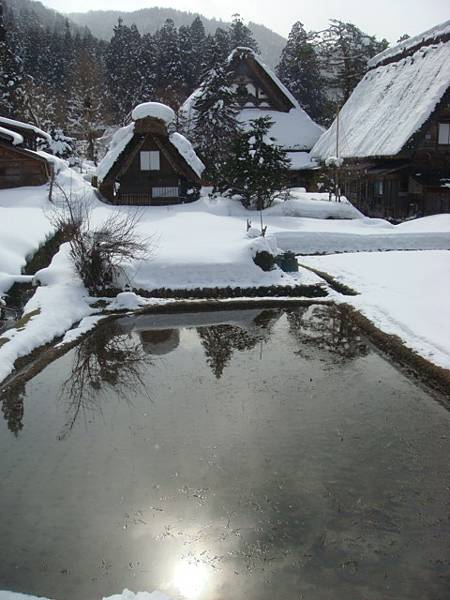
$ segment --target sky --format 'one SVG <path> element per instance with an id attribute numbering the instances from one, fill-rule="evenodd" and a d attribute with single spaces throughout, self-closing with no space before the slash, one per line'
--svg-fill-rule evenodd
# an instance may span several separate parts
<path id="1" fill-rule="evenodd" d="M 450 0 L 364 0 L 160 0 L 153 2 L 145 0 L 105 0 L 42 0 L 43 4 L 62 12 L 86 12 L 90 10 L 125 10 L 130 11 L 153 6 L 169 7 L 202 14 L 207 17 L 213 17 L 229 21 L 234 13 L 239 13 L 245 21 L 250 20 L 264 25 L 287 38 L 293 22 L 301 20 L 308 30 L 320 30 L 326 27 L 329 18 L 334 18 L 351 22 L 367 33 L 394 42 L 404 33 L 415 35 L 450 18 Z"/>

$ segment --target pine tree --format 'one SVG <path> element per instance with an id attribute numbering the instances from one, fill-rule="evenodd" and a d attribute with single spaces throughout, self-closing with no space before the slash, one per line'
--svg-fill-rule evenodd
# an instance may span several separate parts
<path id="1" fill-rule="evenodd" d="M 314 46 L 310 43 L 309 38 L 301 22 L 296 22 L 293 26 L 286 45 L 282 52 L 280 61 L 277 67 L 277 74 L 305 110 L 313 119 L 321 121 L 326 116 L 327 100 L 324 91 L 324 82 L 321 75 L 319 61 Z"/>
<path id="2" fill-rule="evenodd" d="M 155 90 L 156 99 L 170 106 L 177 111 L 186 94 L 186 87 L 184 81 L 178 31 L 177 30 L 172 19 L 167 19 L 162 27 L 155 35 L 155 39 L 157 50 L 157 57 L 156 72 L 157 84 Z"/>
<path id="3" fill-rule="evenodd" d="M 192 78 L 193 88 L 200 83 L 203 74 L 206 66 L 205 56 L 206 44 L 206 38 L 205 29 L 201 18 L 197 16 L 192 23 L 189 29 L 191 45 L 192 63 Z"/>
<path id="4" fill-rule="evenodd" d="M 359 28 L 352 24 L 332 19 L 327 29 L 316 36 L 316 43 L 326 83 L 339 96 L 338 103 L 342 104 L 347 100 L 353 90 L 366 73 L 368 60 L 373 56 L 386 48 L 389 43 L 384 39 L 378 42 L 375 37 L 363 33 Z"/>
<path id="5" fill-rule="evenodd" d="M 248 209 L 262 210 L 272 205 L 274 199 L 286 192 L 289 161 L 285 151 L 274 143 L 274 139 L 269 137 L 269 131 L 273 123 L 269 117 L 262 117 L 250 121 L 250 125 L 247 130 L 236 136 L 230 157 L 224 169 L 224 177 L 219 190 L 230 196 L 239 195 L 243 204 Z"/>
<path id="6" fill-rule="evenodd" d="M 25 83 L 23 71 L 23 65 L 21 59 L 15 55 L 10 42 L 10 37 L 6 29 L 3 14 L 3 6 L 0 1 L 0 114 L 7 117 L 27 119 Z"/>
<path id="7" fill-rule="evenodd" d="M 232 82 L 230 73 L 226 71 L 224 63 L 220 61 L 219 49 L 217 47 L 213 57 L 215 65 L 209 72 L 202 84 L 200 92 L 193 107 L 196 116 L 194 123 L 193 139 L 195 146 L 207 167 L 206 177 L 213 185 L 215 189 L 219 186 L 224 166 L 229 158 L 233 140 L 239 128 L 236 119 L 238 112 L 236 96 L 231 86 Z"/>
<path id="8" fill-rule="evenodd" d="M 249 47 L 257 53 L 259 53 L 259 47 L 249 27 L 245 25 L 239 14 L 235 14 L 229 29 L 230 49 L 232 50 L 238 47 Z"/>

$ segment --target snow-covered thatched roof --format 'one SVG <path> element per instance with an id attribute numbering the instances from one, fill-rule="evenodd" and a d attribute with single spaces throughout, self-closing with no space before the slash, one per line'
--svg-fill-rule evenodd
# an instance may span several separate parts
<path id="1" fill-rule="evenodd" d="M 284 106 L 284 110 L 274 108 L 252 107 L 244 107 L 237 116 L 238 120 L 245 126 L 252 119 L 268 115 L 274 123 L 269 134 L 275 138 L 276 142 L 286 150 L 309 150 L 319 138 L 323 132 L 323 128 L 312 120 L 310 116 L 303 110 L 295 98 L 269 67 L 262 62 L 252 49 L 244 47 L 237 47 L 229 56 L 227 60 L 230 69 L 234 69 L 242 61 L 249 61 L 255 68 L 254 74 L 261 79 L 261 84 L 270 86 L 280 98 Z M 202 83 L 187 99 L 181 107 L 181 111 L 187 122 L 188 129 L 195 122 L 196 112 L 194 107 L 202 92 Z"/>
<path id="2" fill-rule="evenodd" d="M 136 121 L 149 118 L 162 122 L 166 125 L 170 124 L 174 121 L 175 113 L 168 107 L 158 103 L 146 103 L 138 106 L 132 111 L 133 122 L 117 130 L 112 138 L 108 151 L 97 167 L 97 177 L 100 182 L 106 179 L 116 162 L 120 160 L 135 137 L 135 129 Z M 205 168 L 202 162 L 196 154 L 194 149 L 189 141 L 182 135 L 175 131 L 169 135 L 164 127 L 166 133 L 167 141 L 174 150 L 181 161 L 200 179 Z"/>
<path id="3" fill-rule="evenodd" d="M 52 140 L 50 135 L 44 131 L 37 127 L 31 124 L 22 122 L 12 119 L 0 116 L 0 126 L 10 130 L 16 128 L 24 131 L 28 131 L 50 143 Z"/>
<path id="4" fill-rule="evenodd" d="M 409 141 L 428 120 L 450 86 L 450 21 L 414 38 L 409 39 L 395 47 L 384 51 L 372 59 L 370 64 L 371 68 L 354 90 L 339 114 L 339 156 L 346 158 L 385 157 L 398 155 Z M 311 156 L 324 160 L 336 153 L 337 123 L 336 120 L 314 146 L 311 152 Z"/>

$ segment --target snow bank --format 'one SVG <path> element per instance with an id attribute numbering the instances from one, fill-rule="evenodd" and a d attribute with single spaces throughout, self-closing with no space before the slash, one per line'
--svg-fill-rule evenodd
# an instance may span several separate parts
<path id="1" fill-rule="evenodd" d="M 3 127 L 0 127 L 0 135 L 3 135 L 8 137 L 11 138 L 13 146 L 14 145 L 19 145 L 23 144 L 24 140 L 23 136 L 18 133 L 15 132 Z"/>
<path id="2" fill-rule="evenodd" d="M 428 119 L 450 85 L 450 42 L 420 48 L 411 56 L 369 71 L 354 90 L 339 114 L 340 139 L 340 156 L 345 158 L 356 157 L 391 156 L 397 154 L 411 137 Z M 324 133 L 311 151 L 312 156 L 324 160 L 335 153 L 337 121 Z"/>
<path id="3" fill-rule="evenodd" d="M 134 123 L 130 123 L 130 124 L 117 130 L 113 136 L 107 153 L 97 167 L 97 176 L 99 181 L 102 181 L 106 176 L 120 155 L 125 149 L 134 136 Z"/>
<path id="4" fill-rule="evenodd" d="M 131 115 L 133 120 L 143 119 L 147 117 L 151 117 L 159 119 L 163 121 L 168 125 L 175 122 L 176 118 L 175 112 L 168 106 L 158 102 L 148 102 L 140 104 L 134 108 Z"/>
<path id="5" fill-rule="evenodd" d="M 169 139 L 172 144 L 186 161 L 200 179 L 205 167 L 205 166 L 202 162 L 198 157 L 193 148 L 191 144 L 184 136 L 177 132 L 173 132 L 169 137 Z"/>
<path id="6" fill-rule="evenodd" d="M 95 312 L 89 305 L 89 297 L 82 283 L 73 270 L 69 254 L 69 243 L 61 245 L 59 252 L 53 258 L 50 267 L 36 273 L 35 279 L 45 281 L 50 285 L 38 287 L 33 296 L 24 307 L 25 326 L 7 330 L 2 335 L 2 339 L 9 340 L 0 347 L 0 382 L 13 371 L 15 361 L 20 357 L 28 354 L 36 348 L 64 334 L 75 323 Z"/>
<path id="7" fill-rule="evenodd" d="M 450 369 L 450 276 L 450 251 L 430 251 L 428 252 L 402 252 L 349 254 L 320 257 L 301 257 L 300 262 L 326 272 L 359 292 L 358 296 L 346 297 L 345 301 L 352 304 L 366 316 L 378 327 L 386 333 L 398 335 L 408 347 L 418 352 L 421 356 L 442 367 Z"/>
<path id="8" fill-rule="evenodd" d="M 146 300 L 132 292 L 124 292 L 117 294 L 116 298 L 108 305 L 108 310 L 135 310 L 146 304 Z"/>
<path id="9" fill-rule="evenodd" d="M 52 140 L 51 136 L 46 132 L 39 128 L 31 124 L 22 122 L 12 119 L 0 116 L 0 124 L 2 124 L 19 127 L 25 129 L 27 129 L 33 132 L 38 136 L 44 139 L 50 143 Z"/>
<path id="10" fill-rule="evenodd" d="M 309 152 L 298 151 L 296 152 L 287 152 L 287 157 L 290 161 L 289 170 L 293 171 L 307 169 L 317 169 L 319 165 L 311 156 Z"/>

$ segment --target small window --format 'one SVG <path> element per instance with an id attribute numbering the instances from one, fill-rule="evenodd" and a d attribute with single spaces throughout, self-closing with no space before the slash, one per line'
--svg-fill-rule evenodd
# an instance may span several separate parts
<path id="1" fill-rule="evenodd" d="M 152 190 L 152 197 L 157 198 L 177 198 L 179 194 L 179 190 L 178 187 L 153 187 Z"/>
<path id="2" fill-rule="evenodd" d="M 450 145 L 450 123 L 439 123 L 439 127 L 438 142 L 441 145 Z"/>
<path id="3" fill-rule="evenodd" d="M 160 151 L 140 151 L 140 169 L 143 171 L 156 170 L 160 170 Z"/>
<path id="4" fill-rule="evenodd" d="M 384 184 L 383 180 L 375 180 L 374 183 L 374 191 L 375 195 L 382 196 L 384 191 Z"/>

